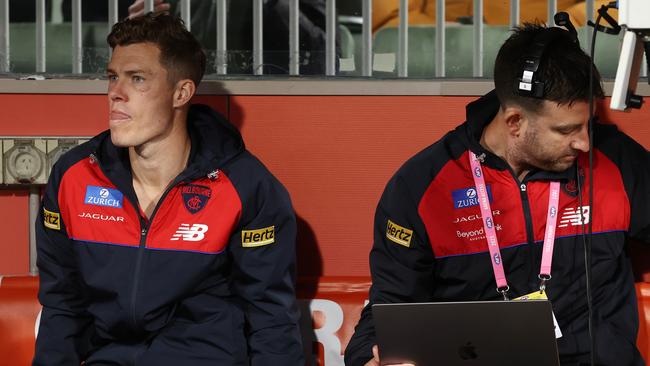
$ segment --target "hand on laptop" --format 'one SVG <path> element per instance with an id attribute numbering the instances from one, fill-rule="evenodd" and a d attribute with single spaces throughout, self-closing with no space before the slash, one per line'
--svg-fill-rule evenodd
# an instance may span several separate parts
<path id="1" fill-rule="evenodd" d="M 377 344 L 372 347 L 373 356 L 375 357 L 369 361 L 364 365 L 366 366 L 378 366 L 380 365 L 380 361 L 378 349 Z M 391 364 L 391 366 L 416 366 L 413 364 Z"/>

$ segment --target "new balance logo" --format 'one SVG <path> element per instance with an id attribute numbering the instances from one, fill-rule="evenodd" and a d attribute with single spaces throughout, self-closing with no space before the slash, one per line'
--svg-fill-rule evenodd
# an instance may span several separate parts
<path id="1" fill-rule="evenodd" d="M 190 224 L 181 224 L 171 239 L 173 241 L 183 240 L 184 241 L 199 241 L 204 239 L 205 234 L 208 230 L 208 226 L 203 224 L 192 224 L 190 227 Z"/>
<path id="2" fill-rule="evenodd" d="M 579 206 L 576 208 L 566 208 L 562 214 L 559 223 L 558 227 L 561 228 L 569 226 L 577 226 L 589 223 L 590 219 L 590 206 Z"/>

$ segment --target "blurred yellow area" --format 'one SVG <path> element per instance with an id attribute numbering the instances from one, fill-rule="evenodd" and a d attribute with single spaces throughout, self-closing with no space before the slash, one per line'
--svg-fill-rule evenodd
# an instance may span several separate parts
<path id="1" fill-rule="evenodd" d="M 399 0 L 373 0 L 373 32 L 385 27 L 396 27 L 399 23 Z M 409 0 L 409 25 L 435 25 L 436 17 L 436 0 Z M 489 0 L 484 2 L 484 23 L 491 25 L 509 25 L 510 0 Z M 520 23 L 537 21 L 545 24 L 547 17 L 547 0 L 520 0 Z M 447 22 L 458 22 L 461 18 L 473 17 L 473 0 L 445 0 L 445 17 Z M 586 4 L 584 0 L 557 0 L 557 11 L 566 11 L 570 15 L 572 23 L 577 27 L 585 26 L 586 22 Z M 602 5 L 608 4 L 610 0 L 595 0 L 594 12 Z M 617 9 L 610 9 L 608 13 L 617 20 Z"/>

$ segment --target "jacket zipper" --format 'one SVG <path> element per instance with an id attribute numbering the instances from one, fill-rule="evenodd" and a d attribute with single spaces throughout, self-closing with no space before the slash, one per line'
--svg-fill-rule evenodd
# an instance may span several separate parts
<path id="1" fill-rule="evenodd" d="M 148 230 L 148 226 L 146 220 L 139 214 L 141 232 L 137 258 L 136 261 L 136 265 L 134 271 L 134 279 L 132 291 L 131 296 L 132 328 L 136 331 L 138 322 L 137 323 L 136 310 L 136 296 L 138 288 L 139 281 L 138 280 L 142 259 L 143 254 L 146 242 L 146 238 Z"/>
<path id="2" fill-rule="evenodd" d="M 512 168 L 508 165 L 508 170 L 509 170 L 515 182 L 518 186 L 519 193 L 523 208 L 523 211 L 526 228 L 527 243 L 530 245 L 534 243 L 534 236 L 533 231 L 531 210 L 527 192 L 527 184 L 519 180 Z"/>
<path id="3" fill-rule="evenodd" d="M 527 241 L 528 244 L 534 244 L 534 238 L 532 224 L 532 218 L 530 206 L 527 191 L 527 187 L 526 183 L 519 183 L 519 190 L 522 203 L 525 221 L 526 225 Z"/>
<path id="4" fill-rule="evenodd" d="M 528 189 L 525 177 L 521 182 L 517 176 L 516 176 L 514 171 L 508 164 L 508 169 L 510 172 L 513 179 L 518 186 L 522 207 L 526 229 L 526 240 L 529 247 L 531 247 L 535 242 L 532 219 L 532 215 L 531 210 L 530 203 L 528 195 Z M 531 249 L 529 257 L 531 268 L 534 273 L 535 280 L 537 277 L 537 272 L 534 271 L 535 265 L 535 258 Z"/>
<path id="5" fill-rule="evenodd" d="M 512 175 L 514 180 L 518 186 L 520 197 L 522 204 L 522 210 L 524 215 L 524 219 L 526 228 L 526 232 L 527 244 L 531 248 L 534 243 L 534 237 L 531 211 L 529 199 L 527 191 L 527 185 L 524 177 L 524 181 L 519 181 L 519 180 L 510 166 L 509 169 Z M 535 267 L 535 256 L 533 255 L 531 249 L 529 257 L 530 268 L 532 272 L 531 276 L 536 276 Z"/>
<path id="6" fill-rule="evenodd" d="M 146 246 L 146 240 L 150 227 L 159 208 L 170 191 L 184 180 L 178 178 L 170 183 L 159 199 L 148 221 L 139 214 L 140 220 L 141 233 L 134 275 L 134 282 L 131 297 L 132 326 L 134 330 L 137 330 L 138 324 L 136 308 L 137 292 L 139 288 L 139 279 L 141 268 L 142 257 Z M 139 207 L 136 201 L 134 207 Z"/>
<path id="7" fill-rule="evenodd" d="M 133 282 L 133 286 L 131 294 L 131 311 L 132 329 L 137 332 L 138 326 L 136 307 L 136 297 L 139 286 L 139 279 L 141 268 L 142 258 L 146 244 L 146 240 L 150 226 L 158 209 L 170 191 L 187 178 L 186 176 L 179 176 L 173 181 L 168 186 L 161 196 L 154 209 L 148 221 L 139 213 L 139 204 L 137 201 L 137 197 L 135 197 L 135 201 L 127 197 L 133 206 L 138 212 L 140 227 L 140 239 L 134 272 Z M 98 158 L 96 158 L 97 154 L 93 153 L 91 157 L 95 160 L 99 167 L 107 178 L 110 177 L 103 168 Z"/>

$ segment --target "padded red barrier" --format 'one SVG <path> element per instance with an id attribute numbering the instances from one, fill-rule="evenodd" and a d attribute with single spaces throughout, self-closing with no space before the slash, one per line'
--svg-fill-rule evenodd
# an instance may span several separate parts
<path id="1" fill-rule="evenodd" d="M 0 336 L 0 364 L 22 366 L 30 365 L 34 353 L 35 333 L 36 320 L 41 308 L 37 299 L 38 277 L 3 277 L 0 283 Z"/>
<path id="2" fill-rule="evenodd" d="M 300 278 L 298 285 L 298 299 L 303 313 L 301 324 L 308 365 L 343 366 L 343 352 L 351 336 L 367 297 L 370 282 L 368 277 L 321 277 L 319 278 Z M 13 366 L 30 365 L 34 350 L 35 326 L 40 309 L 37 297 L 38 277 L 4 277 L 0 283 L 0 350 L 0 364 Z M 637 344 L 644 359 L 650 354 L 650 345 L 647 332 L 650 327 L 650 283 L 636 283 L 639 306 L 640 327 Z"/>
<path id="3" fill-rule="evenodd" d="M 637 338 L 637 346 L 644 359 L 647 360 L 650 353 L 650 339 L 648 336 L 648 331 L 650 328 L 650 283 L 644 283 L 636 283 L 639 313 L 639 330 Z"/>

